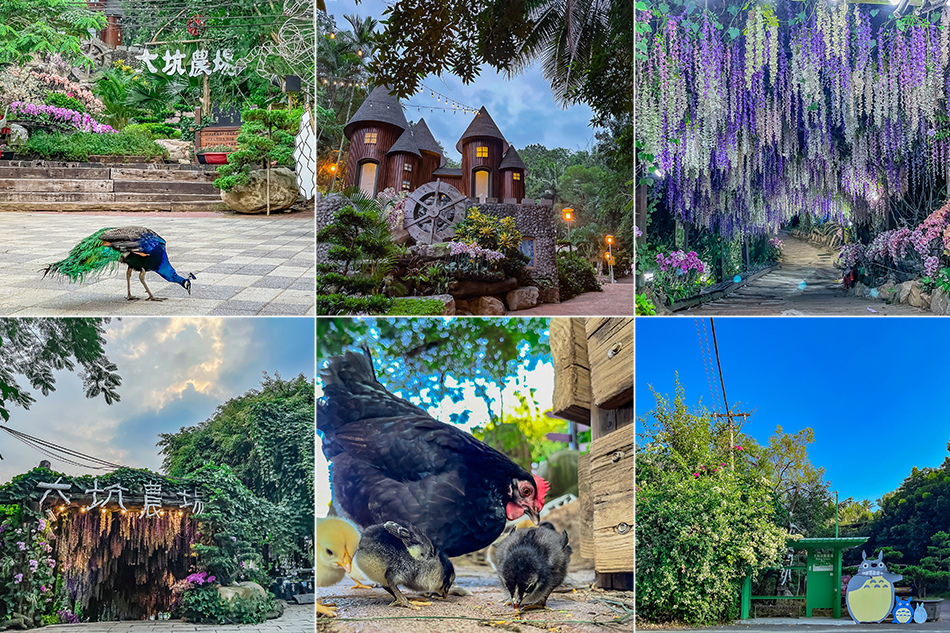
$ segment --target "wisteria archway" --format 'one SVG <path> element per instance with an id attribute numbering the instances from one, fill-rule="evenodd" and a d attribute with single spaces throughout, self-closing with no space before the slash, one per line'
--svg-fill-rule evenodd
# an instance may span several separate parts
<path id="1" fill-rule="evenodd" d="M 878 220 L 911 190 L 925 188 L 941 192 L 946 182 L 950 148 L 947 138 L 948 64 L 950 53 L 950 9 L 896 19 L 892 6 L 781 0 L 776 4 L 690 4 L 675 0 L 639 0 L 636 15 L 638 32 L 636 126 L 639 157 L 646 176 L 652 178 L 651 196 L 679 220 L 726 236 L 770 232 L 796 216 L 827 218 L 841 222 Z"/>

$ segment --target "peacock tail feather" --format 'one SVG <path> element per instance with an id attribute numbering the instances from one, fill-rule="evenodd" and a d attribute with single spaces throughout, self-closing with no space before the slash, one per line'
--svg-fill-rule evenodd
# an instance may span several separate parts
<path id="1" fill-rule="evenodd" d="M 82 283 L 87 277 L 100 275 L 107 271 L 113 271 L 121 261 L 121 252 L 103 243 L 100 237 L 104 232 L 111 230 L 108 226 L 85 238 L 72 248 L 67 258 L 49 265 L 44 271 L 44 275 L 60 275 L 67 278 L 73 283 L 77 282 Z"/>

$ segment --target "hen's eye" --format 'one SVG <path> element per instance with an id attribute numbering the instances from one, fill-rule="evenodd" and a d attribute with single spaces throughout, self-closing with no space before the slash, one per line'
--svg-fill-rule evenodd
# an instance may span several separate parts
<path id="1" fill-rule="evenodd" d="M 330 549 L 326 549 L 326 552 L 327 554 L 332 556 L 333 554 L 333 553 Z"/>
<path id="2" fill-rule="evenodd" d="M 532 492 L 530 488 L 526 487 L 524 489 L 523 487 L 522 494 L 525 496 L 530 496 Z"/>

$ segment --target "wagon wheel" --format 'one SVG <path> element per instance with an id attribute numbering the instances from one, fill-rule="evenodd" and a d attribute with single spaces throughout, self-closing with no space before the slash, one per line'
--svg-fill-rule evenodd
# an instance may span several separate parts
<path id="1" fill-rule="evenodd" d="M 430 244 L 445 241 L 455 236 L 455 225 L 465 217 L 467 199 L 453 186 L 438 181 L 427 183 L 413 192 L 406 201 L 406 212 L 403 228 L 408 231 L 418 244 Z"/>
<path id="2" fill-rule="evenodd" d="M 81 41 L 81 51 L 84 56 L 92 62 L 92 66 L 74 66 L 70 71 L 76 79 L 82 82 L 86 82 L 90 81 L 94 73 L 98 70 L 109 66 L 112 62 L 113 50 L 99 38 L 92 38 Z"/>

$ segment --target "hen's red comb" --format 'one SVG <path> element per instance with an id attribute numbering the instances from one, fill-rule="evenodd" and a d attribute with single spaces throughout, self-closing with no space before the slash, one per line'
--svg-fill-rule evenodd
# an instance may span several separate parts
<path id="1" fill-rule="evenodd" d="M 550 487 L 549 483 L 539 476 L 535 474 L 533 477 L 536 485 L 537 491 L 537 499 L 542 507 L 545 501 L 545 496 L 548 491 Z"/>

